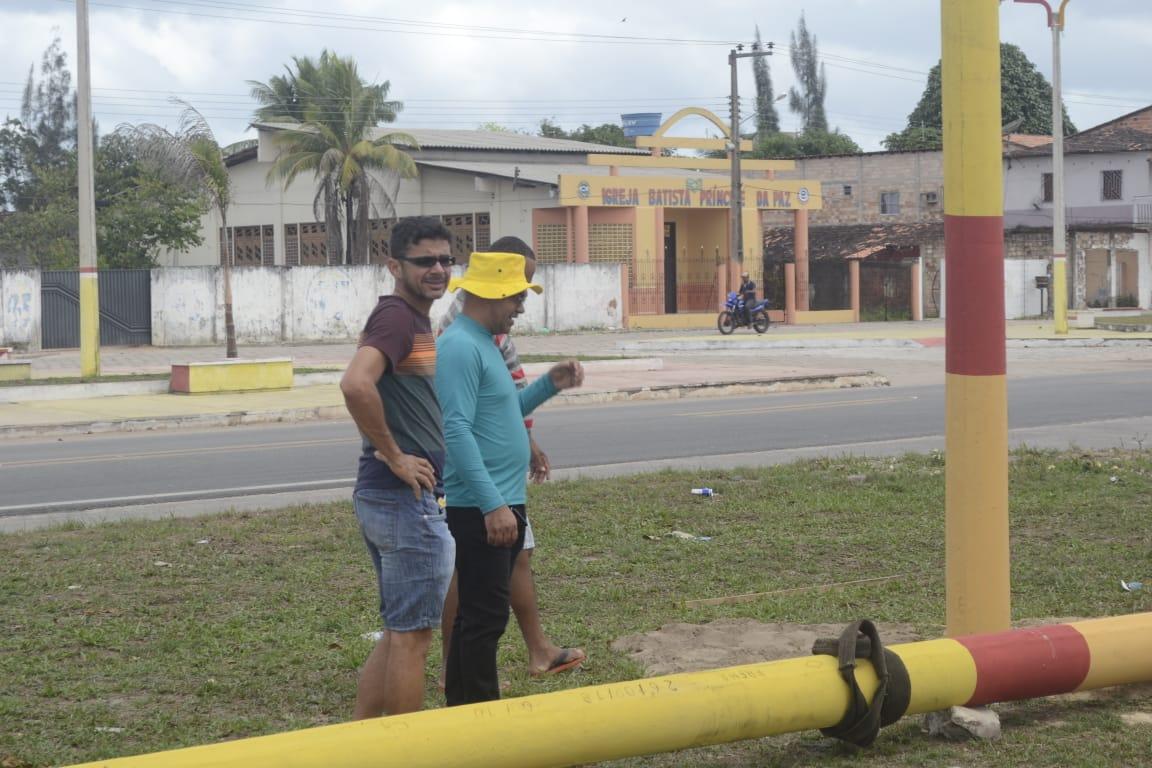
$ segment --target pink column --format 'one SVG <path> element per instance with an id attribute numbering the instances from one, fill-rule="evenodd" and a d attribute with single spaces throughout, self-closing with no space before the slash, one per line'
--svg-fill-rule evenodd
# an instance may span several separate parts
<path id="1" fill-rule="evenodd" d="M 919 321 L 923 319 L 922 314 L 922 293 L 921 276 L 922 269 L 920 260 L 918 257 L 911 266 L 911 316 L 913 321 Z"/>
<path id="2" fill-rule="evenodd" d="M 808 211 L 804 209 L 797 209 L 794 213 L 794 220 L 795 224 L 794 233 L 796 295 L 795 293 L 796 308 L 801 311 L 809 311 L 809 267 L 808 263 L 809 249 Z"/>
<path id="3" fill-rule="evenodd" d="M 574 208 L 570 206 L 565 209 L 566 221 L 566 263 L 572 263 L 575 259 L 574 213 Z"/>
<path id="4" fill-rule="evenodd" d="M 589 262 L 589 209 L 585 206 L 576 206 L 574 210 L 574 234 L 573 238 L 574 244 L 574 263 L 586 264 Z"/>
<path id="5" fill-rule="evenodd" d="M 848 260 L 850 284 L 850 305 L 853 315 L 853 322 L 860 323 L 860 260 L 855 258 Z"/>
<path id="6" fill-rule="evenodd" d="M 790 325 L 796 323 L 796 269 L 794 263 L 785 263 L 785 323 Z"/>

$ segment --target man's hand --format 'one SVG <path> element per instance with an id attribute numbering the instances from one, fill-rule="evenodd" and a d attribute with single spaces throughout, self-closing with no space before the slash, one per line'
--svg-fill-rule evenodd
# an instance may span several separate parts
<path id="1" fill-rule="evenodd" d="M 541 483 L 550 478 L 550 463 L 547 455 L 538 445 L 530 433 L 529 437 L 531 454 L 529 478 L 534 482 Z"/>
<path id="2" fill-rule="evenodd" d="M 379 460 L 385 463 L 398 478 L 412 489 L 416 498 L 420 500 L 422 490 L 433 491 L 435 487 L 435 471 L 430 462 L 423 458 L 406 454 L 401 452 L 389 458 L 377 449 L 374 456 Z"/>
<path id="3" fill-rule="evenodd" d="M 578 360 L 567 360 L 557 364 L 550 369 L 549 374 L 556 389 L 561 390 L 578 387 L 583 384 L 584 376 L 584 368 Z"/>
<path id="4" fill-rule="evenodd" d="M 487 533 L 487 543 L 492 546 L 503 547 L 511 547 L 515 545 L 518 535 L 518 527 L 515 515 L 509 507 L 505 505 L 494 510 L 484 515 L 484 520 Z"/>

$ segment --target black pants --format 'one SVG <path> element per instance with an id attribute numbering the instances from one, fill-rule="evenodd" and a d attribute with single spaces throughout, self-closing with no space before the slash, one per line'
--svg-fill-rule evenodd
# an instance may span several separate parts
<path id="1" fill-rule="evenodd" d="M 496 649 L 510 617 L 509 588 L 512 567 L 523 545 L 526 521 L 524 505 L 511 505 L 519 525 L 517 539 L 513 547 L 496 547 L 488 544 L 484 516 L 478 508 L 448 506 L 446 512 L 449 529 L 456 542 L 456 563 L 459 603 L 446 665 L 445 695 L 448 706 L 500 699 Z"/>

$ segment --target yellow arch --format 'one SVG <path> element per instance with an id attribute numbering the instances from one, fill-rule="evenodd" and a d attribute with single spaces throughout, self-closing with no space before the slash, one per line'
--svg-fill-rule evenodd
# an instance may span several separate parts
<path id="1" fill-rule="evenodd" d="M 712 112 L 703 108 L 695 107 L 687 107 L 679 110 L 662 123 L 652 137 L 664 137 L 669 129 L 678 122 L 689 116 L 694 115 L 702 117 L 708 120 L 718 128 L 726 138 L 730 138 L 730 129 L 719 117 Z"/>
<path id="2" fill-rule="evenodd" d="M 706 149 L 726 149 L 731 137 L 730 129 L 719 117 L 709 110 L 697 107 L 687 107 L 681 109 L 664 121 L 658 129 L 650 136 L 637 137 L 635 144 L 639 147 Z M 723 138 L 706 139 L 702 138 L 686 137 L 677 138 L 665 135 L 671 127 L 688 116 L 699 116 L 709 121 L 721 131 Z M 752 149 L 752 142 L 743 138 L 740 145 L 741 151 L 748 151 Z"/>

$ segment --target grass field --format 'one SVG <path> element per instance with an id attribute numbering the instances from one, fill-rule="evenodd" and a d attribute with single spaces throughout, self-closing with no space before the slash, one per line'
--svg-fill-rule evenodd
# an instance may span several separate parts
<path id="1" fill-rule="evenodd" d="M 13 768 L 66 764 L 339 722 L 349 718 L 356 672 L 371 647 L 364 634 L 377 629 L 371 569 L 347 503 L 267 512 L 154 522 L 136 522 L 0 536 L 0 767 Z M 545 624 L 557 641 L 585 646 L 591 657 L 586 671 L 544 679 L 530 678 L 519 634 L 511 627 L 501 649 L 501 669 L 513 696 L 640 677 L 645 671 L 611 647 L 612 640 L 674 622 L 706 623 L 723 617 L 800 623 L 847 622 L 857 618 L 912 625 L 926 637 L 939 636 L 944 622 L 943 459 L 933 455 L 885 459 L 820 460 L 764 469 L 657 474 L 600 481 L 561 482 L 533 488 L 530 508 L 540 547 L 535 559 Z M 1020 451 L 1011 462 L 1013 615 L 1018 620 L 1105 616 L 1152 610 L 1148 591 L 1121 591 L 1119 578 L 1152 581 L 1152 452 L 1058 453 Z M 998 706 L 1005 736 L 994 743 L 947 743 L 927 738 L 917 717 L 884 730 L 874 748 L 857 752 L 812 732 L 620 761 L 618 766 L 1147 766 L 1152 750 L 1152 686 L 1130 687 Z M 758 602 L 685 610 L 683 600 L 799 587 L 893 574 L 910 574 L 887 582 L 770 596 Z M 443 706 L 434 683 L 439 655 L 428 668 L 428 706 Z M 701 484 L 720 494 L 709 501 L 688 493 Z M 674 529 L 712 538 L 688 542 L 668 535 Z"/>

